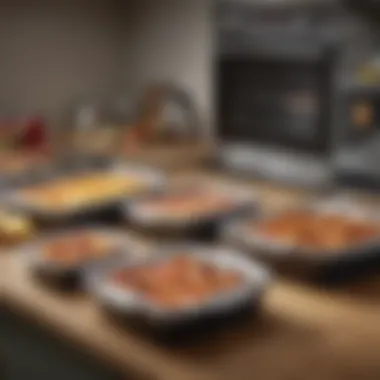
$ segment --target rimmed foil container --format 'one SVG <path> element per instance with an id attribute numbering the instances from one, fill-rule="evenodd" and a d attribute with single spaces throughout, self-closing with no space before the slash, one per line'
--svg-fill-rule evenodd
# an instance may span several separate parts
<path id="1" fill-rule="evenodd" d="M 40 182 L 36 182 L 29 186 L 24 186 L 11 193 L 4 195 L 4 199 L 10 204 L 12 208 L 26 213 L 42 224 L 65 222 L 69 225 L 75 224 L 93 219 L 100 221 L 103 219 L 108 219 L 109 214 L 118 214 L 121 221 L 120 209 L 121 211 L 121 205 L 148 194 L 162 191 L 165 187 L 166 183 L 166 178 L 163 173 L 152 168 L 135 164 L 128 164 L 121 162 L 113 162 L 100 169 L 97 165 L 92 166 L 88 161 L 86 163 L 77 167 L 63 168 L 56 168 L 49 177 Z M 112 174 L 121 176 L 132 177 L 142 182 L 142 189 L 131 194 L 126 193 L 102 199 L 98 201 L 85 202 L 58 209 L 44 206 L 26 198 L 23 194 L 24 191 L 37 185 L 47 184 L 51 181 L 59 180 L 65 178 L 74 178 L 84 175 L 97 173 Z"/>
<path id="2" fill-rule="evenodd" d="M 101 306 L 112 313 L 125 318 L 135 326 L 137 321 L 139 327 L 144 326 L 149 332 L 158 337 L 176 337 L 193 335 L 197 336 L 199 331 L 198 327 L 202 326 L 201 333 L 211 330 L 214 324 L 221 325 L 242 316 L 251 318 L 259 306 L 264 295 L 273 278 L 270 272 L 265 266 L 249 259 L 240 252 L 231 248 L 211 246 L 203 244 L 184 243 L 156 247 L 148 260 L 133 263 L 123 260 L 117 260 L 89 273 L 87 280 L 87 290 Z M 178 308 L 167 308 L 152 301 L 133 289 L 126 289 L 111 281 L 112 274 L 124 267 L 130 269 L 158 264 L 169 260 L 178 255 L 186 255 L 218 268 L 237 272 L 242 278 L 241 284 L 230 290 L 217 293 L 205 300 Z"/>
<path id="3" fill-rule="evenodd" d="M 325 283 L 338 284 L 353 279 L 369 272 L 380 264 L 380 235 L 359 243 L 339 249 L 313 249 L 284 243 L 274 237 L 265 236 L 254 229 L 262 223 L 293 211 L 304 211 L 313 212 L 319 215 L 335 215 L 354 220 L 368 222 L 380 225 L 380 221 L 375 210 L 371 210 L 356 203 L 345 197 L 333 196 L 308 204 L 283 210 L 273 213 L 264 213 L 255 218 L 244 218 L 227 223 L 221 227 L 219 237 L 225 243 L 246 250 L 254 257 L 258 258 L 281 272 L 295 274 L 299 277 L 303 277 Z"/>
<path id="4" fill-rule="evenodd" d="M 149 195 L 128 204 L 124 204 L 124 213 L 125 217 L 130 223 L 131 227 L 139 231 L 153 236 L 157 238 L 182 240 L 184 239 L 208 241 L 215 239 L 219 228 L 221 224 L 233 219 L 255 214 L 259 208 L 259 197 L 257 193 L 251 190 L 245 189 L 237 185 L 233 185 L 216 182 L 208 183 L 200 181 L 201 182 L 191 185 L 180 185 L 174 186 L 159 194 Z M 165 199 L 183 194 L 191 193 L 193 191 L 197 191 L 224 197 L 231 201 L 231 206 L 224 209 L 201 213 L 192 213 L 190 209 L 188 213 L 178 215 L 172 214 L 163 210 L 159 211 L 148 207 L 151 202 L 158 202 Z"/>
<path id="5" fill-rule="evenodd" d="M 59 231 L 54 233 L 46 234 L 35 240 L 24 245 L 17 250 L 30 273 L 63 289 L 83 289 L 86 272 L 96 266 L 118 258 L 134 261 L 147 257 L 148 253 L 148 249 L 146 245 L 135 237 L 123 231 L 99 225 L 91 225 Z M 106 251 L 100 256 L 92 259 L 80 260 L 76 263 L 68 264 L 64 264 L 45 257 L 44 253 L 47 246 L 55 241 L 76 236 L 80 236 L 84 234 L 92 235 L 98 238 L 103 239 L 106 243 Z"/>

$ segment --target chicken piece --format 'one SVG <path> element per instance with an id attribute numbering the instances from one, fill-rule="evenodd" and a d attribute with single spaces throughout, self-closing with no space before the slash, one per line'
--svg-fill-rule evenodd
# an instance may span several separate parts
<path id="1" fill-rule="evenodd" d="M 241 278 L 236 272 L 222 271 L 192 258 L 188 255 L 182 254 L 166 262 L 148 267 L 133 269 L 129 271 L 119 271 L 111 278 L 122 286 L 132 288 L 153 302 L 164 307 L 172 308 L 185 307 L 191 305 L 198 304 L 217 293 L 221 291 L 229 290 L 232 286 L 237 286 Z"/>
<path id="2" fill-rule="evenodd" d="M 68 236 L 56 239 L 46 246 L 44 254 L 45 258 L 49 260 L 64 264 L 77 264 L 90 259 L 94 259 L 106 254 L 108 245 L 106 241 L 97 236 L 89 234 L 78 234 L 80 235 Z"/>
<path id="3" fill-rule="evenodd" d="M 146 209 L 156 213 L 165 213 L 166 215 L 179 216 L 184 217 L 190 215 L 199 215 L 226 209 L 233 205 L 231 199 L 220 195 L 204 191 L 195 191 L 191 193 L 185 193 L 177 195 L 169 195 L 146 203 L 145 205 Z"/>

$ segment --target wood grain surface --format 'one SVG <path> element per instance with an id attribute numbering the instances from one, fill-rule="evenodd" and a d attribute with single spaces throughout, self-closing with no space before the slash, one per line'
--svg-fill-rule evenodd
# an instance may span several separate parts
<path id="1" fill-rule="evenodd" d="M 10 253 L 0 256 L 0 295 L 8 307 L 44 327 L 59 339 L 64 339 L 78 345 L 103 361 L 128 374 L 131 370 L 143 378 L 169 380 L 228 380 L 233 379 L 298 380 L 373 380 L 380 380 L 380 277 L 375 277 L 339 290 L 330 291 L 279 278 L 268 292 L 259 315 L 252 315 L 252 320 L 233 329 L 227 329 L 199 343 L 176 349 L 166 348 L 135 332 L 130 328 L 125 328 L 110 320 L 88 296 L 56 293 L 31 277 L 18 254 Z M 279 208 L 306 201 L 314 195 L 275 188 L 267 184 L 241 181 L 243 185 L 249 186 L 259 191 L 267 208 Z M 187 178 L 214 178 L 211 174 L 196 170 L 175 176 L 172 181 L 181 181 Z M 217 174 L 217 179 L 226 179 Z"/>

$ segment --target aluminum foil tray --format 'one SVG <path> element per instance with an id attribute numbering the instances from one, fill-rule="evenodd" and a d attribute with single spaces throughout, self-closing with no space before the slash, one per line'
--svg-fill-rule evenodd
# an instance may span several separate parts
<path id="1" fill-rule="evenodd" d="M 119 230 L 115 230 L 102 226 L 87 226 L 85 227 L 62 231 L 47 235 L 27 244 L 16 250 L 21 256 L 27 268 L 31 273 L 41 275 L 45 278 L 52 280 L 63 286 L 81 283 L 85 276 L 86 271 L 112 260 L 116 258 L 121 258 L 126 261 L 133 262 L 141 260 L 147 257 L 149 250 L 147 246 L 135 238 L 126 233 Z M 43 257 L 44 246 L 56 239 L 60 239 L 66 236 L 74 236 L 86 232 L 97 235 L 109 242 L 109 248 L 103 257 L 93 260 L 85 261 L 77 265 L 64 265 L 50 261 Z"/>
<path id="2" fill-rule="evenodd" d="M 256 218 L 245 218 L 224 224 L 220 230 L 220 236 L 221 240 L 233 246 L 236 246 L 248 250 L 254 255 L 274 263 L 288 261 L 322 266 L 340 262 L 360 257 L 365 259 L 368 255 L 372 257 L 378 248 L 380 258 L 380 236 L 357 245 L 338 250 L 327 250 L 323 251 L 303 248 L 293 245 L 284 244 L 278 241 L 274 238 L 266 237 L 254 232 L 254 225 L 273 218 L 285 212 L 293 210 L 284 210 L 280 212 L 269 214 L 264 214 Z M 375 212 L 371 211 L 367 208 L 363 208 L 351 202 L 347 202 L 345 198 L 335 197 L 326 199 L 298 208 L 301 210 L 311 211 L 321 214 L 330 214 L 343 216 L 347 218 L 374 222 L 379 223 L 380 221 Z"/>
<path id="3" fill-rule="evenodd" d="M 211 193 L 220 194 L 229 198 L 235 203 L 231 208 L 219 212 L 205 213 L 202 215 L 188 215 L 179 217 L 163 212 L 156 212 L 148 208 L 145 204 L 159 198 L 189 192 L 193 188 L 190 186 L 177 186 L 176 188 L 168 189 L 165 193 L 148 196 L 134 202 L 125 205 L 124 209 L 126 217 L 132 225 L 142 229 L 164 231 L 172 231 L 177 232 L 189 230 L 209 224 L 217 224 L 245 215 L 251 215 L 259 208 L 258 196 L 256 193 L 247 190 L 235 185 L 229 185 L 217 183 L 200 183 L 195 185 L 195 189 L 202 189 L 203 188 Z"/>
<path id="4" fill-rule="evenodd" d="M 227 314 L 237 309 L 242 305 L 257 306 L 260 301 L 272 278 L 267 269 L 259 263 L 252 261 L 237 251 L 227 248 L 212 247 L 203 245 L 186 244 L 157 248 L 156 252 L 151 255 L 152 259 L 136 264 L 131 264 L 124 260 L 117 260 L 111 265 L 104 265 L 104 269 L 90 272 L 87 283 L 89 291 L 100 304 L 123 315 L 136 315 L 150 325 L 159 329 L 164 327 L 182 325 L 210 316 Z M 177 309 L 172 309 L 157 305 L 136 292 L 122 288 L 110 281 L 110 276 L 115 270 L 127 267 L 132 268 L 161 262 L 179 254 L 185 254 L 220 268 L 235 270 L 242 276 L 243 280 L 241 285 L 230 291 L 218 294 L 205 301 Z"/>
<path id="5" fill-rule="evenodd" d="M 68 170 L 56 170 L 51 172 L 49 178 L 45 178 L 44 181 L 40 181 L 39 184 L 46 183 L 62 178 L 79 176 L 86 173 L 92 173 L 96 172 L 101 173 L 114 173 L 121 176 L 132 176 L 142 181 L 146 186 L 141 192 L 131 195 L 122 195 L 105 199 L 98 202 L 91 202 L 62 209 L 56 210 L 36 204 L 31 201 L 24 198 L 21 192 L 29 187 L 26 186 L 11 194 L 5 195 L 8 204 L 14 209 L 29 213 L 32 216 L 42 220 L 53 220 L 55 221 L 98 212 L 121 206 L 122 202 L 127 202 L 145 195 L 161 191 L 165 186 L 166 180 L 164 175 L 160 172 L 143 166 L 135 165 L 129 165 L 115 162 L 114 164 L 100 170 L 87 165 Z"/>

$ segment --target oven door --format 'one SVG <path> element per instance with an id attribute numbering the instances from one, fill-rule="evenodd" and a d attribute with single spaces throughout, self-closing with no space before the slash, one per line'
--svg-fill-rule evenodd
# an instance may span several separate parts
<path id="1" fill-rule="evenodd" d="M 330 137 L 331 79 L 329 65 L 324 60 L 310 61 L 286 61 L 266 60 L 251 56 L 249 57 L 230 57 L 222 59 L 219 66 L 218 91 L 219 104 L 218 111 L 218 136 L 224 142 L 240 142 L 265 145 L 321 154 L 325 154 L 330 149 Z"/>
<path id="2" fill-rule="evenodd" d="M 222 146 L 223 162 L 237 169 L 250 170 L 262 176 L 280 180 L 285 179 L 295 182 L 302 182 L 305 178 L 307 183 L 325 182 L 330 175 L 326 167 L 330 153 L 332 132 L 333 65 L 328 57 L 309 58 L 295 57 L 291 59 L 271 59 L 246 54 L 220 57 L 218 76 L 217 108 L 218 138 Z"/>

